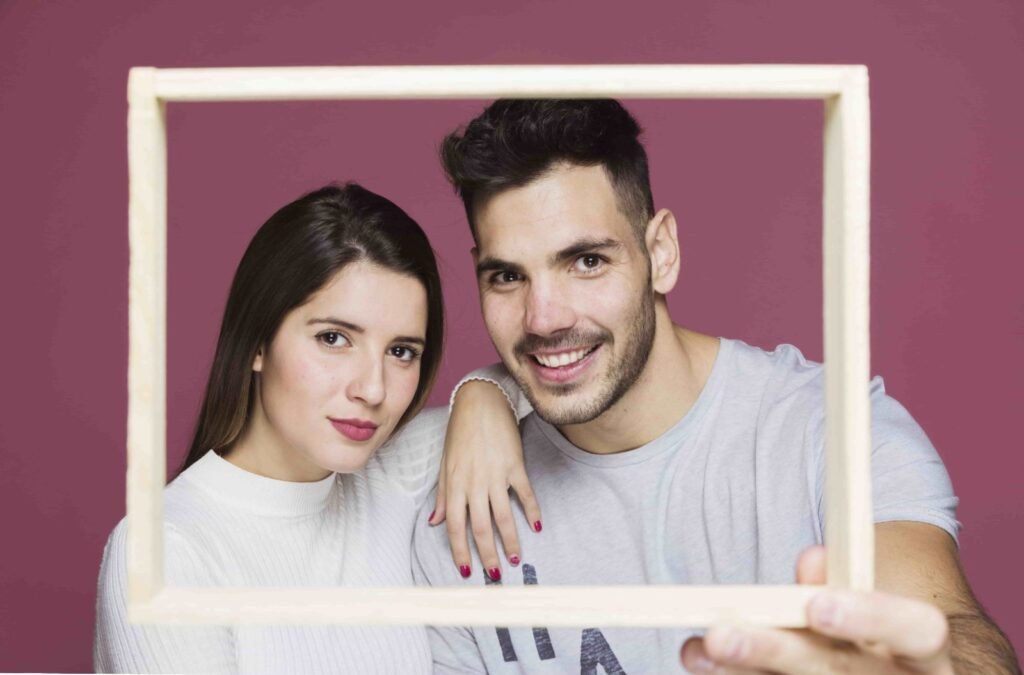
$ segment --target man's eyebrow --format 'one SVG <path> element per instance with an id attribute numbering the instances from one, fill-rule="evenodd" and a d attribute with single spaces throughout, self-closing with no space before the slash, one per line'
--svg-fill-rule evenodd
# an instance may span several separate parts
<path id="1" fill-rule="evenodd" d="M 509 271 L 522 274 L 523 268 L 518 264 L 492 257 L 485 257 L 478 261 L 476 267 L 476 272 L 478 277 L 490 272 L 501 271 Z"/>
<path id="2" fill-rule="evenodd" d="M 584 254 L 594 252 L 611 249 L 618 249 L 622 248 L 622 244 L 618 240 L 610 238 L 599 239 L 583 238 L 549 256 L 549 265 L 554 266 L 575 259 Z"/>
<path id="3" fill-rule="evenodd" d="M 353 323 L 332 317 L 325 317 L 321 318 L 313 318 L 308 321 L 307 325 L 321 324 L 334 325 L 339 326 L 360 334 L 366 332 L 363 327 Z M 417 336 L 406 336 L 398 335 L 392 341 L 413 343 L 421 346 L 425 346 L 425 338 Z"/>

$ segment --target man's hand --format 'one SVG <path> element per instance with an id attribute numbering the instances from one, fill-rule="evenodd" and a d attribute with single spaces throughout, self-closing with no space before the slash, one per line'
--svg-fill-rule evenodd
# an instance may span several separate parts
<path id="1" fill-rule="evenodd" d="M 493 580 L 500 580 L 502 568 L 492 528 L 492 516 L 502 540 L 507 562 L 514 566 L 520 563 L 521 550 L 513 517 L 509 488 L 515 491 L 532 529 L 540 531 L 541 513 L 525 470 L 520 432 L 514 415 L 505 396 L 497 386 L 489 382 L 471 381 L 459 388 L 448 426 L 435 507 L 429 523 L 436 525 L 446 520 L 453 560 L 463 578 L 472 575 L 472 563 L 466 529 L 467 508 L 470 516 L 471 528 L 485 573 Z"/>
<path id="2" fill-rule="evenodd" d="M 824 590 L 808 604 L 808 630 L 786 630 L 763 628 L 717 627 L 710 629 L 704 637 L 688 640 L 682 650 L 682 662 L 692 672 L 737 673 L 782 673 L 795 675 L 835 673 L 952 675 L 954 671 L 951 656 L 949 624 L 943 612 L 935 606 L 920 600 L 879 592 L 858 593 Z M 813 547 L 802 554 L 797 567 L 797 582 L 803 584 L 823 584 L 825 580 L 825 552 L 823 547 Z"/>

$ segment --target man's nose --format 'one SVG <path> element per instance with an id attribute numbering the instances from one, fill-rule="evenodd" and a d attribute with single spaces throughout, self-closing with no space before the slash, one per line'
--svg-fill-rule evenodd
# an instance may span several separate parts
<path id="1" fill-rule="evenodd" d="M 527 297 L 524 319 L 526 332 L 538 335 L 550 335 L 573 327 L 576 322 L 576 316 L 562 288 L 550 282 L 534 283 L 530 287 Z"/>
<path id="2" fill-rule="evenodd" d="M 347 385 L 347 394 L 350 399 L 360 401 L 369 406 L 376 406 L 383 402 L 386 396 L 386 390 L 384 374 L 384 358 L 365 358 L 359 363 L 352 379 Z"/>

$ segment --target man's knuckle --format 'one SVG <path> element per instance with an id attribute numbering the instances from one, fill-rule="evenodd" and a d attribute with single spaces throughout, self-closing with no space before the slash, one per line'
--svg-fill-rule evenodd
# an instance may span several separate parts
<path id="1" fill-rule="evenodd" d="M 945 615 L 936 607 L 929 605 L 927 612 L 923 614 L 921 624 L 922 629 L 920 647 L 924 654 L 933 655 L 938 654 L 945 649 L 949 641 L 949 623 Z"/>

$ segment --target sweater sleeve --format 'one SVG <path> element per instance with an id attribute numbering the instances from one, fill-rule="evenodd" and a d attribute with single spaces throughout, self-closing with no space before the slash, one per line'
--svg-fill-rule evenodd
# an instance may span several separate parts
<path id="1" fill-rule="evenodd" d="M 395 479 L 414 500 L 418 509 L 437 482 L 450 410 L 442 408 L 431 408 L 422 412 L 389 440 L 377 453 L 375 459 L 387 475 Z M 500 388 L 508 400 L 518 421 L 532 412 L 532 408 L 513 378 L 501 364 L 495 364 L 474 370 L 461 379 L 454 388 L 450 400 L 452 405 L 460 387 L 469 381 L 480 380 L 491 382 Z"/>
<path id="2" fill-rule="evenodd" d="M 163 673 L 168 672 L 193 673 L 230 673 L 238 671 L 233 634 L 229 627 L 209 625 L 180 626 L 129 623 L 127 616 L 126 520 L 122 520 L 109 537 L 103 555 L 99 573 L 93 655 L 95 672 Z M 165 581 L 168 586 L 205 586 L 218 585 L 209 569 L 192 545 L 172 525 L 165 525 Z"/>

